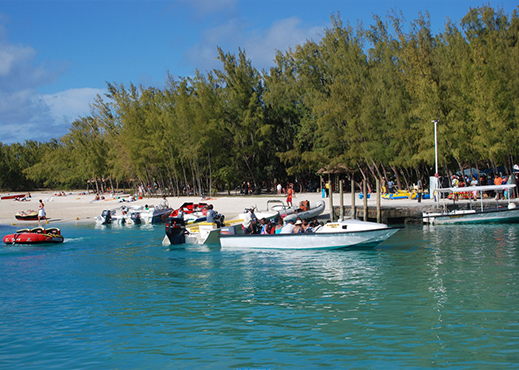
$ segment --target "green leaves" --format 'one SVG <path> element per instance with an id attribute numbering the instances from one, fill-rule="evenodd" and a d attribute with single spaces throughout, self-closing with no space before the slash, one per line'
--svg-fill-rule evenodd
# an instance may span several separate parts
<path id="1" fill-rule="evenodd" d="M 4 187 L 18 186 L 13 179 L 24 169 L 26 184 L 76 184 L 91 178 L 110 177 L 119 181 L 133 181 L 145 184 L 157 181 L 161 189 L 180 194 L 183 188 L 189 188 L 200 194 L 214 188 L 233 188 L 244 180 L 267 186 L 276 181 L 311 178 L 323 167 L 343 168 L 350 172 L 360 171 L 363 177 L 380 177 L 388 172 L 418 177 L 434 175 L 434 134 L 432 120 L 439 120 L 438 129 L 439 162 L 443 173 L 478 164 L 483 167 L 505 164 L 510 167 L 516 162 L 519 134 L 519 20 L 516 12 L 509 17 L 499 10 L 484 6 L 470 10 L 459 24 L 448 21 L 443 32 L 433 35 L 427 12 L 408 25 L 400 16 L 389 15 L 386 22 L 376 15 L 370 27 L 344 25 L 338 15 L 332 15 L 331 24 L 321 40 L 310 40 L 289 50 L 277 52 L 274 67 L 260 73 L 241 48 L 236 54 L 217 49 L 222 69 L 176 80 L 169 76 L 164 89 L 107 83 L 107 99 L 98 97 L 92 107 L 91 115 L 74 121 L 67 135 L 51 145 L 29 143 L 1 147 L 0 156 L 1 181 Z M 49 169 L 59 169 L 58 177 Z"/>

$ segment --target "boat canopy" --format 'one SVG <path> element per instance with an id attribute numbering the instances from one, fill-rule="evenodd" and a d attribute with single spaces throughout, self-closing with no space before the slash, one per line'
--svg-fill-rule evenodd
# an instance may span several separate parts
<path id="1" fill-rule="evenodd" d="M 515 187 L 517 184 L 506 184 L 502 185 L 494 185 L 476 186 L 458 187 L 438 188 L 434 190 L 445 193 L 463 193 L 476 191 L 480 192 L 481 191 L 497 191 L 510 189 Z"/>

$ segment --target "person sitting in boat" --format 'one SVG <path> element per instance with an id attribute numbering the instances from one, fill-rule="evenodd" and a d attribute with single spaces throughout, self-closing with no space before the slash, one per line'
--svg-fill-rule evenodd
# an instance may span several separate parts
<path id="1" fill-rule="evenodd" d="M 246 209 L 244 220 L 242 223 L 242 228 L 245 234 L 254 234 L 256 230 L 257 219 L 255 214 L 254 213 L 254 208 L 249 208 L 251 209 Z"/>
<path id="2" fill-rule="evenodd" d="M 281 229 L 280 234 L 292 234 L 295 226 L 294 224 L 294 220 L 291 220 Z"/>
<path id="3" fill-rule="evenodd" d="M 164 208 L 169 208 L 169 204 L 165 195 L 162 198 L 162 200 L 160 204 L 161 207 Z"/>
<path id="4" fill-rule="evenodd" d="M 221 221 L 220 223 L 221 216 L 215 210 L 214 212 L 213 205 L 211 204 L 207 206 L 207 208 L 206 221 L 210 223 L 215 223 L 218 229 L 219 228 L 221 227 Z"/>
<path id="5" fill-rule="evenodd" d="M 319 227 L 319 223 L 315 219 L 310 222 L 309 223 L 307 229 L 304 231 L 307 233 L 312 233 Z"/>
<path id="6" fill-rule="evenodd" d="M 292 233 L 296 234 L 303 233 L 304 233 L 304 231 L 302 227 L 302 223 L 301 219 L 298 218 L 295 223 L 295 227 L 293 228 Z"/>
<path id="7" fill-rule="evenodd" d="M 261 229 L 260 234 L 269 234 L 269 222 L 266 218 L 262 218 L 260 221 Z"/>
<path id="8" fill-rule="evenodd" d="M 276 226 L 275 227 L 275 232 L 273 233 L 277 234 L 280 234 L 283 227 L 283 225 L 284 223 L 282 218 L 279 218 Z"/>
<path id="9" fill-rule="evenodd" d="M 311 233 L 313 230 L 308 220 L 304 219 L 302 221 L 302 232 L 305 233 Z"/>

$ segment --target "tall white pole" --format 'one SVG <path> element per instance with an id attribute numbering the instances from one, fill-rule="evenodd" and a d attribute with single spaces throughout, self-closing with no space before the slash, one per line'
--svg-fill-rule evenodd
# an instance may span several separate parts
<path id="1" fill-rule="evenodd" d="M 438 121 L 436 120 L 431 121 L 434 123 L 434 128 L 435 146 L 435 175 L 437 179 L 439 175 L 438 172 L 438 160 L 437 141 L 437 125 Z"/>
<path id="2" fill-rule="evenodd" d="M 438 121 L 437 120 L 433 120 L 434 125 L 434 129 L 435 149 L 435 189 L 439 189 L 439 181 L 438 164 L 438 160 L 437 141 L 437 125 Z M 440 193 L 437 190 L 436 202 L 439 202 Z"/>

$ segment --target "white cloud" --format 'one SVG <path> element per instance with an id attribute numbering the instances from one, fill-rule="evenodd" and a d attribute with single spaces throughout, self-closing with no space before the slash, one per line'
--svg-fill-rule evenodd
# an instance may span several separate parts
<path id="1" fill-rule="evenodd" d="M 12 94 L 0 94 L 0 123 L 2 130 L 0 142 L 7 144 L 14 142 L 23 142 L 27 140 L 46 142 L 53 138 L 58 138 L 67 133 L 70 123 L 80 117 L 90 114 L 90 105 L 98 94 L 102 95 L 105 91 L 91 88 L 83 88 L 81 89 L 72 89 L 54 94 L 44 95 L 32 90 L 19 91 Z"/>
<path id="2" fill-rule="evenodd" d="M 274 23 L 268 30 L 255 32 L 251 37 L 245 40 L 244 47 L 248 56 L 252 61 L 254 66 L 259 69 L 267 68 L 273 65 L 273 61 L 277 50 L 284 52 L 311 39 L 318 41 L 322 36 L 324 27 L 315 27 L 305 28 L 301 27 L 301 20 L 296 17 L 292 17 Z"/>
<path id="3" fill-rule="evenodd" d="M 276 53 L 276 50 L 285 51 L 305 42 L 310 39 L 317 41 L 322 37 L 324 27 L 314 27 L 304 28 L 300 19 L 292 17 L 274 23 L 269 29 L 252 29 L 244 20 L 235 18 L 231 19 L 226 23 L 203 32 L 201 41 L 195 45 L 187 52 L 186 57 L 199 67 L 202 72 L 221 68 L 221 63 L 217 59 L 217 47 L 221 47 L 224 52 L 237 52 L 239 47 L 245 51 L 247 56 L 252 62 L 253 66 L 259 70 L 273 66 Z"/>
<path id="4" fill-rule="evenodd" d="M 106 92 L 100 89 L 90 88 L 82 88 L 80 89 L 71 89 L 51 95 L 42 95 L 38 97 L 49 109 L 49 113 L 50 115 L 58 125 L 67 122 L 71 122 L 80 117 L 83 117 L 90 114 L 90 106 L 97 94 L 101 95 Z"/>
<path id="5" fill-rule="evenodd" d="M 89 106 L 96 94 L 101 94 L 101 90 L 88 88 L 67 90 L 56 94 L 44 95 L 38 92 L 37 88 L 44 86 L 53 82 L 66 71 L 67 63 L 59 62 L 48 65 L 44 63 L 36 64 L 37 51 L 29 46 L 11 44 L 7 38 L 4 25 L 0 13 L 0 142 L 6 144 L 28 140 L 33 140 L 45 142 L 63 135 L 68 131 L 68 123 L 82 115 L 89 114 Z"/>

